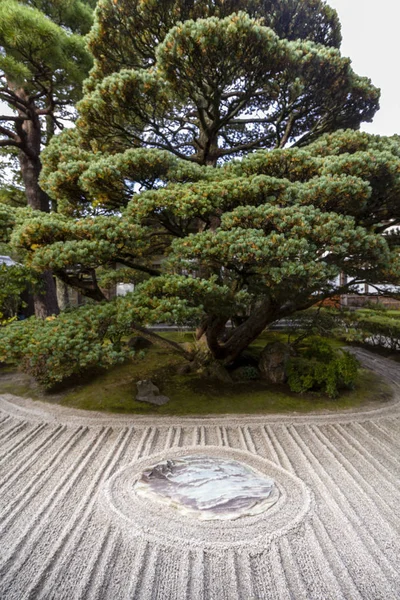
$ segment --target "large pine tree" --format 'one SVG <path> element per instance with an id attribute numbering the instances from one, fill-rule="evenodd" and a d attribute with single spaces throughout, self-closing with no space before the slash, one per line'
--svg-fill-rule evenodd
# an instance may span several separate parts
<path id="1" fill-rule="evenodd" d="M 116 339 L 114 360 L 106 349 L 109 362 L 121 358 L 121 340 L 128 331 L 139 331 L 162 344 L 169 344 L 144 327 L 160 321 L 194 323 L 207 343 L 208 356 L 225 365 L 233 363 L 268 324 L 363 283 L 399 285 L 398 235 L 387 235 L 388 227 L 400 222 L 400 151 L 397 139 L 380 138 L 357 132 L 361 122 L 371 120 L 378 108 L 379 92 L 368 79 L 354 74 L 349 59 L 340 56 L 340 29 L 336 12 L 319 0 L 230 0 L 100 0 L 88 41 L 95 60 L 79 109 L 77 127 L 54 138 L 45 153 L 42 186 L 58 202 L 60 213 L 24 222 L 14 229 L 13 244 L 31 252 L 31 264 L 39 270 L 53 269 L 56 275 L 95 301 L 107 301 L 102 290 L 116 278 L 136 283 L 135 293 L 101 307 L 91 306 L 65 317 L 64 332 L 56 321 L 46 324 L 49 347 L 66 347 L 66 331 L 100 330 L 107 339 Z M 62 363 L 71 368 L 71 354 L 66 358 L 61 351 L 56 367 L 47 366 L 55 378 L 62 378 Z M 100 361 L 98 353 L 85 341 L 86 363 Z M 13 226 L 13 216 L 3 216 L 4 228 Z M 171 343 L 170 348 L 193 358 L 185 349 Z M 346 284 L 335 283 L 340 272 L 347 274 Z M 115 273 L 115 262 L 125 267 Z M 45 350 L 41 365 L 48 364 Z"/>

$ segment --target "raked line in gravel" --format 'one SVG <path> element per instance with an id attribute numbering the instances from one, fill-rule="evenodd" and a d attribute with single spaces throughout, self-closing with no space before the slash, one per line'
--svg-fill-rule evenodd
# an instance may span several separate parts
<path id="1" fill-rule="evenodd" d="M 355 351 L 365 365 L 383 375 L 395 388 L 395 399 L 377 407 L 354 411 L 289 415 L 186 417 L 138 417 L 84 412 L 6 395 L 0 397 L 0 600 L 207 600 L 398 600 L 400 596 L 400 521 L 398 511 L 400 496 L 400 365 L 362 350 Z M 230 521 L 200 520 L 134 494 L 133 484 L 143 470 L 163 459 L 197 455 L 236 460 L 275 480 L 281 493 L 278 501 L 267 511 Z"/>

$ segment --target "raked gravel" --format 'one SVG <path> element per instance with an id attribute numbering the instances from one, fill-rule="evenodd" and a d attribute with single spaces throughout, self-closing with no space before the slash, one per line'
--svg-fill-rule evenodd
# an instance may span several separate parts
<path id="1" fill-rule="evenodd" d="M 0 600 L 207 600 L 400 600 L 400 520 L 399 516 L 400 462 L 400 365 L 362 350 L 355 351 L 365 365 L 383 375 L 395 388 L 394 400 L 362 410 L 311 414 L 203 417 L 141 417 L 88 413 L 6 395 L 0 397 Z M 282 492 L 278 502 L 265 513 L 228 522 L 200 521 L 134 495 L 133 483 L 142 470 L 159 460 L 193 454 L 234 458 L 273 478 Z"/>

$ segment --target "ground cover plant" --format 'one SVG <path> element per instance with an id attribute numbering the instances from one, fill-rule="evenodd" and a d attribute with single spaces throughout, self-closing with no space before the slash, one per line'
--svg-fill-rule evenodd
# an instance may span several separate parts
<path id="1" fill-rule="evenodd" d="M 0 369 L 0 393 L 10 393 L 20 396 L 80 409 L 128 414 L 191 415 L 220 414 L 251 414 L 285 412 L 337 411 L 365 406 L 371 403 L 384 403 L 392 398 L 392 390 L 381 378 L 369 371 L 359 369 L 352 389 L 342 390 L 338 398 L 333 399 L 321 390 L 307 391 L 300 394 L 291 391 L 288 385 L 277 385 L 260 378 L 259 371 L 256 379 L 241 376 L 240 381 L 235 377 L 230 383 L 195 372 L 181 375 L 181 370 L 186 364 L 186 359 L 154 344 L 139 357 L 133 358 L 107 369 L 94 368 L 78 376 L 73 377 L 47 391 L 33 381 L 31 377 L 17 372 L 12 367 Z M 171 398 L 168 404 L 158 407 L 136 401 L 136 382 L 148 378 L 157 385 L 162 393 Z M 287 342 L 287 333 L 268 332 L 261 335 L 249 348 L 252 355 L 257 359 L 266 344 L 278 341 Z M 177 343 L 192 343 L 195 338 L 195 332 L 169 332 L 160 334 Z M 338 349 L 342 342 L 330 338 L 329 345 L 334 349 Z"/>
<path id="2" fill-rule="evenodd" d="M 379 92 L 368 79 L 355 74 L 348 59 L 340 55 L 340 29 L 336 12 L 319 0 L 272 2 L 218 2 L 101 0 L 88 41 L 95 62 L 79 105 L 77 127 L 54 137 L 43 155 L 42 188 L 57 201 L 58 213 L 26 215 L 5 206 L 0 215 L 3 238 L 28 256 L 26 264 L 40 272 L 52 271 L 62 282 L 79 290 L 91 303 L 51 320 L 10 324 L 0 340 L 0 357 L 16 360 L 45 383 L 57 382 L 100 360 L 112 366 L 127 358 L 129 336 L 138 333 L 174 352 L 200 371 L 213 362 L 221 372 L 239 363 L 247 349 L 269 325 L 328 298 L 352 291 L 363 282 L 399 291 L 399 234 L 400 208 L 400 140 L 357 132 L 361 122 L 371 120 L 378 108 Z M 161 322 L 197 326 L 198 346 L 192 347 L 161 338 L 147 326 Z M 135 291 L 123 298 L 107 300 L 106 288 L 120 281 L 135 283 Z"/>
<path id="3" fill-rule="evenodd" d="M 358 361 L 349 352 L 335 349 L 325 340 L 320 338 L 310 338 L 304 349 L 303 347 L 298 355 L 291 358 L 288 365 L 288 382 L 291 390 L 300 393 L 314 389 L 321 390 L 333 399 L 338 396 L 341 389 L 351 389 L 354 385 L 357 378 Z"/>

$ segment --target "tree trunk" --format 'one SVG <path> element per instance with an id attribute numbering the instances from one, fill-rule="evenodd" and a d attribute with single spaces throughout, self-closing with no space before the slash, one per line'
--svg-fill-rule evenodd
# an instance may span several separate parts
<path id="1" fill-rule="evenodd" d="M 40 152 L 41 148 L 41 132 L 39 118 L 36 122 L 32 120 L 27 120 L 23 122 L 22 128 L 24 140 L 23 147 L 19 155 L 19 161 L 27 199 L 28 205 L 34 209 L 44 212 L 50 212 L 50 200 L 48 195 L 39 187 L 39 178 L 41 170 Z"/>
<path id="2" fill-rule="evenodd" d="M 62 311 L 70 307 L 69 290 L 69 286 L 63 281 L 57 277 L 56 280 L 56 284 L 57 298 L 58 304 L 60 311 Z"/>
<path id="3" fill-rule="evenodd" d="M 40 275 L 42 290 L 33 294 L 35 313 L 35 317 L 44 319 L 49 316 L 56 315 L 59 313 L 59 309 L 57 299 L 56 288 L 53 276 L 51 271 L 46 271 Z"/>
<path id="4" fill-rule="evenodd" d="M 271 309 L 271 305 L 269 300 L 265 300 L 259 307 L 254 310 L 246 321 L 233 330 L 226 341 L 221 341 L 224 333 L 226 320 L 222 320 L 218 318 L 214 319 L 210 318 L 206 331 L 206 336 L 209 350 L 215 359 L 221 361 L 224 365 L 228 365 L 234 362 L 247 347 L 263 332 L 267 325 L 275 320 L 275 315 Z"/>
<path id="5" fill-rule="evenodd" d="M 218 150 L 219 150 L 217 137 L 210 138 L 207 134 L 200 134 L 201 154 L 201 164 L 215 168 L 217 166 L 218 158 Z"/>
<path id="6" fill-rule="evenodd" d="M 35 111 L 35 107 L 32 101 L 32 107 L 29 112 L 29 119 L 25 119 L 22 123 L 19 133 L 21 140 L 21 150 L 19 156 L 20 166 L 28 205 L 35 210 L 46 212 L 50 212 L 50 200 L 48 195 L 39 187 L 39 177 L 41 169 L 40 153 L 41 149 L 41 126 L 39 118 Z M 44 318 L 59 313 L 55 282 L 53 277 L 50 271 L 46 271 L 40 276 L 42 289 L 34 295 L 35 315 L 40 318 Z M 26 93 L 22 88 L 16 91 L 26 103 L 29 99 Z"/>

